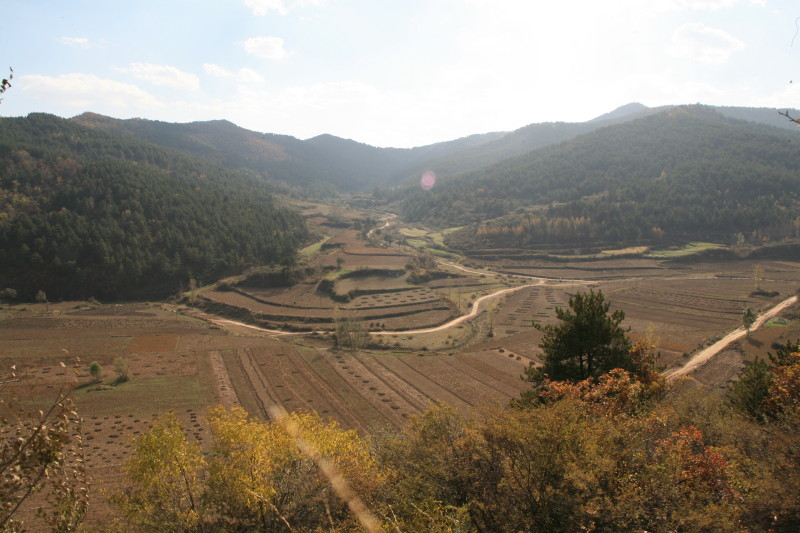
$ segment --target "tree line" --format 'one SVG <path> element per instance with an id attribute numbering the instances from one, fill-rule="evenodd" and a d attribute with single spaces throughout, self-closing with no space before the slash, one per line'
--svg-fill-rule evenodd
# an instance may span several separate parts
<path id="1" fill-rule="evenodd" d="M 758 240 L 797 237 L 796 213 L 800 200 L 800 186 L 795 178 L 800 168 L 800 141 L 796 133 L 725 118 L 711 110 L 693 105 L 619 125 L 603 128 L 560 145 L 548 147 L 474 172 L 450 178 L 432 191 L 398 190 L 384 195 L 390 201 L 397 202 L 405 218 L 441 226 L 468 225 L 478 247 L 498 240 L 503 245 L 529 246 L 549 242 L 605 242 L 648 243 L 664 237 L 673 240 L 731 240 L 738 232 Z M 550 221 L 581 220 L 580 231 L 571 231 Z M 526 211 L 535 206 L 542 223 L 525 225 Z M 496 226 L 519 227 L 524 231 L 492 231 Z"/>
<path id="2" fill-rule="evenodd" d="M 261 179 L 229 170 L 151 145 L 92 130 L 49 115 L 33 115 L 23 119 L 4 119 L 0 134 L 0 247 L 4 252 L 4 261 L 0 265 L 0 286 L 15 290 L 20 298 L 30 299 L 41 289 L 52 299 L 96 297 L 106 299 L 162 297 L 175 292 L 191 278 L 208 281 L 255 264 L 276 264 L 293 253 L 308 234 L 304 220 L 297 213 L 276 203 L 271 188 Z"/>

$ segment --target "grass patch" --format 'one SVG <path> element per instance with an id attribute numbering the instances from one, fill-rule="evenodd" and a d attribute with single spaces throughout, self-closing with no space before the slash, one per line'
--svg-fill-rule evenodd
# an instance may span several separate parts
<path id="1" fill-rule="evenodd" d="M 399 233 L 407 237 L 423 237 L 427 235 L 428 231 L 423 229 L 413 228 L 403 228 L 399 229 Z"/>
<path id="2" fill-rule="evenodd" d="M 97 385 L 76 390 L 72 393 L 81 413 L 106 414 L 123 412 L 135 414 L 147 414 L 155 412 L 193 408 L 207 404 L 210 397 L 209 391 L 196 374 L 187 376 L 169 376 L 145 379 L 135 378 L 107 389 L 98 390 Z"/>
<path id="3" fill-rule="evenodd" d="M 707 250 L 725 248 L 725 246 L 717 243 L 699 242 L 692 242 L 679 249 L 662 250 L 652 251 L 646 254 L 647 257 L 662 258 L 669 258 L 680 257 L 695 254 Z"/>
<path id="4" fill-rule="evenodd" d="M 441 230 L 442 235 L 447 235 L 449 234 L 457 231 L 463 229 L 464 226 L 460 226 L 458 227 L 454 227 L 448 228 Z"/>
<path id="5" fill-rule="evenodd" d="M 636 254 L 642 254 L 646 253 L 650 248 L 646 246 L 636 246 L 634 247 L 629 247 L 621 249 L 607 250 L 602 250 L 599 254 L 606 256 L 631 255 Z"/>
<path id="6" fill-rule="evenodd" d="M 305 259 L 309 259 L 319 252 L 323 244 L 325 244 L 330 238 L 328 235 L 321 240 L 300 250 L 299 254 Z"/>
<path id="7" fill-rule="evenodd" d="M 349 273 L 353 272 L 353 269 L 342 269 L 331 272 L 325 276 L 325 280 L 333 281 Z"/>
<path id="8" fill-rule="evenodd" d="M 407 239 L 407 241 L 406 241 L 408 245 L 417 248 L 425 248 L 429 245 L 428 244 L 425 240 L 419 239 Z"/>
<path id="9" fill-rule="evenodd" d="M 431 248 L 430 251 L 433 255 L 450 259 L 455 260 L 461 259 L 460 255 L 442 250 Z"/>

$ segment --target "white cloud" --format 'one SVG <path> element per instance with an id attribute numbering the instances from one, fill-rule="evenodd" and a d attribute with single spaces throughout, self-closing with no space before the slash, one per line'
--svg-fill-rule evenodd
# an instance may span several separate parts
<path id="1" fill-rule="evenodd" d="M 59 40 L 61 43 L 70 46 L 88 47 L 89 43 L 89 39 L 85 37 L 61 37 Z"/>
<path id="2" fill-rule="evenodd" d="M 251 69 L 247 68 L 242 68 L 237 71 L 237 79 L 242 82 L 249 83 L 259 83 L 264 81 L 264 78 L 257 72 Z"/>
<path id="3" fill-rule="evenodd" d="M 284 0 L 245 0 L 245 4 L 248 8 L 252 9 L 254 14 L 262 16 L 267 14 L 271 9 L 281 14 L 285 14 L 288 13 L 288 8 Z"/>
<path id="4" fill-rule="evenodd" d="M 255 15 L 263 16 L 268 14 L 271 10 L 283 15 L 287 14 L 290 9 L 310 5 L 318 6 L 324 4 L 327 0 L 295 0 L 291 2 L 284 0 L 244 0 L 245 5 L 252 10 Z"/>
<path id="5" fill-rule="evenodd" d="M 728 9 L 744 2 L 744 0 L 657 0 L 656 7 L 663 10 L 692 11 L 715 11 L 723 9 Z M 766 4 L 766 0 L 747 0 L 747 3 L 764 7 Z"/>
<path id="6" fill-rule="evenodd" d="M 40 75 L 26 75 L 21 77 L 21 90 L 25 93 L 39 99 L 61 104 L 83 108 L 93 108 L 102 106 L 117 108 L 161 108 L 165 105 L 151 94 L 133 85 L 108 79 L 104 79 L 91 74 L 72 73 L 55 77 Z"/>
<path id="7" fill-rule="evenodd" d="M 233 72 L 221 66 L 214 64 L 204 64 L 203 67 L 206 73 L 212 76 L 220 78 L 229 78 L 246 83 L 259 83 L 264 81 L 264 78 L 257 72 L 248 68 L 242 68 L 235 72 Z"/>
<path id="8" fill-rule="evenodd" d="M 755 104 L 762 107 L 772 107 L 782 109 L 795 109 L 800 107 L 800 83 L 789 83 L 780 90 L 774 93 L 758 98 Z"/>
<path id="9" fill-rule="evenodd" d="M 269 59 L 279 59 L 287 56 L 284 46 L 284 41 L 280 37 L 268 36 L 260 36 L 247 39 L 244 43 L 244 47 L 247 52 L 258 57 Z"/>
<path id="10" fill-rule="evenodd" d="M 214 64 L 204 64 L 203 67 L 206 73 L 213 76 L 221 78 L 229 78 L 235 76 L 232 72 L 218 65 Z"/>
<path id="11" fill-rule="evenodd" d="M 703 63 L 710 63 L 719 64 L 727 62 L 731 55 L 745 47 L 744 43 L 723 30 L 707 26 L 701 23 L 687 23 L 678 28 L 674 33 L 670 50 L 674 55 L 687 57 Z"/>
<path id="12" fill-rule="evenodd" d="M 119 71 L 130 74 L 137 78 L 147 81 L 155 85 L 188 90 L 195 90 L 199 89 L 199 79 L 196 75 L 182 71 L 173 66 L 152 64 L 148 63 L 132 63 L 126 68 L 117 68 Z"/>

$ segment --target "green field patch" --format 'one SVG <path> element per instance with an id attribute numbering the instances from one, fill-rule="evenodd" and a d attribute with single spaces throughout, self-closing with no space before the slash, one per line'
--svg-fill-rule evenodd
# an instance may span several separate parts
<path id="1" fill-rule="evenodd" d="M 725 248 L 725 246 L 717 243 L 699 242 L 692 242 L 679 249 L 660 250 L 652 251 L 646 254 L 647 257 L 660 258 L 670 258 L 686 256 L 702 252 L 708 250 Z"/>
<path id="2" fill-rule="evenodd" d="M 428 246 L 428 245 L 427 241 L 419 239 L 407 239 L 406 242 L 408 245 L 417 248 L 424 248 Z"/>
<path id="3" fill-rule="evenodd" d="M 354 270 L 348 269 L 343 269 L 336 270 L 331 272 L 325 276 L 324 280 L 335 281 L 341 277 L 354 272 Z"/>
<path id="4" fill-rule="evenodd" d="M 89 385 L 77 389 L 72 393 L 80 412 L 96 414 L 107 414 L 123 412 L 137 414 L 144 414 L 172 410 L 177 411 L 181 409 L 192 408 L 207 404 L 211 396 L 206 384 L 201 381 L 197 375 L 187 375 L 140 379 L 134 378 L 126 382 L 116 385 L 110 380 L 97 385 Z"/>
<path id="5" fill-rule="evenodd" d="M 319 241 L 300 250 L 299 254 L 306 259 L 310 258 L 319 252 L 321 248 L 331 237 L 327 236 Z"/>
<path id="6" fill-rule="evenodd" d="M 457 254 L 434 248 L 431 248 L 430 251 L 435 256 L 447 258 L 453 260 L 457 260 L 461 258 L 461 256 Z"/>
<path id="7" fill-rule="evenodd" d="M 440 232 L 434 232 L 436 233 L 432 233 L 428 236 L 431 240 L 436 246 L 444 247 L 445 246 L 444 239 L 444 235 Z"/>
<path id="8" fill-rule="evenodd" d="M 606 250 L 602 250 L 599 254 L 606 256 L 633 255 L 638 255 L 646 253 L 650 248 L 646 246 L 634 246 L 620 249 Z"/>
<path id="9" fill-rule="evenodd" d="M 399 229 L 399 233 L 407 237 L 422 237 L 426 236 L 429 232 L 427 230 L 415 228 L 403 228 Z"/>
<path id="10" fill-rule="evenodd" d="M 789 321 L 782 317 L 774 317 L 765 323 L 766 326 L 775 327 L 785 327 L 789 325 Z"/>

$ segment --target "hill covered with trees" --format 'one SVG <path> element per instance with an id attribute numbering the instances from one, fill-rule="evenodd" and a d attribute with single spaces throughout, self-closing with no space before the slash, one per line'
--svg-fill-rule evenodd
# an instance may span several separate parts
<path id="1" fill-rule="evenodd" d="M 650 108 L 633 102 L 586 122 L 561 122 L 533 123 L 512 131 L 476 134 L 453 140 L 412 148 L 382 148 L 326 134 L 303 140 L 291 136 L 250 131 L 224 120 L 179 124 L 140 119 L 122 120 L 86 112 L 70 120 L 86 126 L 179 150 L 226 167 L 253 173 L 272 182 L 287 185 L 300 194 L 322 196 L 343 192 L 360 192 L 415 183 L 424 171 L 432 170 L 442 177 L 455 176 L 518 157 L 524 157 L 533 152 L 610 126 L 634 121 L 670 110 L 672 106 Z M 793 124 L 780 117 L 775 109 L 711 107 L 725 116 L 762 124 L 792 128 Z"/>
<path id="2" fill-rule="evenodd" d="M 797 235 L 800 200 L 800 135 L 796 132 L 728 118 L 704 105 L 672 108 L 637 120 L 596 130 L 564 143 L 554 145 L 443 181 L 434 191 L 414 191 L 400 201 L 399 208 L 406 219 L 442 226 L 469 226 L 453 237 L 460 246 L 533 246 L 550 243 L 641 243 L 704 239 L 734 241 L 739 233 L 755 242 Z"/>
<path id="3" fill-rule="evenodd" d="M 178 124 L 139 119 L 120 120 L 92 113 L 85 113 L 70 120 L 82 125 L 179 150 L 226 167 L 250 172 L 270 181 L 289 185 L 304 194 L 329 195 L 334 193 L 370 190 L 375 187 L 393 185 L 400 179 L 408 176 L 412 168 L 429 160 L 481 145 L 504 134 L 473 135 L 465 138 L 412 149 L 380 148 L 326 134 L 303 140 L 286 135 L 250 131 L 223 120 Z"/>
<path id="4" fill-rule="evenodd" d="M 293 255 L 297 246 L 308 236 L 305 222 L 298 214 L 275 203 L 270 187 L 261 179 L 228 169 L 154 144 L 90 128 L 46 114 L 32 114 L 25 118 L 3 119 L 0 129 L 0 247 L 4 255 L 0 267 L 0 288 L 12 288 L 20 298 L 31 298 L 40 290 L 52 299 L 93 297 L 109 299 L 162 297 L 175 292 L 191 278 L 204 282 L 251 265 L 277 263 Z"/>

